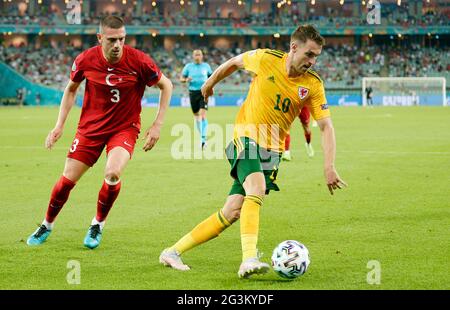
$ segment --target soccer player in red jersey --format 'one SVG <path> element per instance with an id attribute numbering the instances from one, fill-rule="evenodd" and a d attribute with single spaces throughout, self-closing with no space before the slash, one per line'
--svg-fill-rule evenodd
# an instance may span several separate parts
<path id="1" fill-rule="evenodd" d="M 47 136 L 45 145 L 50 150 L 61 136 L 67 116 L 75 101 L 77 89 L 82 81 L 86 79 L 85 92 L 82 110 L 76 134 L 68 153 L 63 173 L 53 188 L 43 224 L 27 239 L 27 245 L 38 245 L 43 243 L 53 229 L 54 220 L 68 199 L 71 190 L 86 171 L 95 164 L 106 145 L 107 160 L 103 183 L 99 192 L 97 203 L 97 212 L 92 221 L 84 241 L 86 247 L 93 249 L 99 245 L 106 218 L 118 195 L 121 187 L 120 177 L 133 152 L 140 129 L 141 102 L 146 86 L 156 85 L 160 90 L 159 110 L 153 124 L 145 131 L 143 151 L 150 151 L 158 140 L 166 111 L 169 105 L 173 87 L 171 82 L 160 70 L 151 58 L 145 53 L 124 44 L 126 33 L 123 20 L 115 16 L 107 16 L 101 22 L 97 36 L 100 44 L 83 52 L 75 59 L 70 76 L 70 80 L 64 92 L 56 125 Z"/>
<path id="2" fill-rule="evenodd" d="M 304 131 L 305 141 L 306 139 L 305 146 L 307 154 L 310 158 L 314 156 L 314 150 L 311 144 L 311 140 L 310 117 L 310 113 L 309 109 L 305 105 L 301 110 L 299 117 L 301 123 Z M 286 137 L 285 142 L 285 150 L 282 156 L 282 159 L 286 161 L 290 161 L 292 158 L 290 152 L 290 135 L 289 133 Z"/>

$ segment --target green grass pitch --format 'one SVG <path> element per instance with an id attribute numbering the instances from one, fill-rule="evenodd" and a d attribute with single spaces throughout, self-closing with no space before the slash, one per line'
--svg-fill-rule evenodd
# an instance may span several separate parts
<path id="1" fill-rule="evenodd" d="M 293 281 L 283 280 L 273 273 L 245 280 L 236 278 L 241 256 L 238 222 L 227 230 L 220 237 L 185 254 L 183 260 L 193 268 L 188 272 L 178 272 L 159 265 L 158 257 L 161 250 L 172 244 L 210 214 L 222 207 L 232 182 L 228 174 L 229 166 L 227 160 L 174 160 L 170 154 L 171 144 L 178 138 L 171 136 L 171 128 L 181 122 L 194 128 L 190 109 L 173 108 L 168 111 L 161 138 L 155 149 L 147 153 L 142 151 L 142 140 L 138 142 L 134 157 L 124 173 L 122 191 L 108 219 L 101 246 L 94 250 L 84 249 L 82 241 L 95 211 L 97 195 L 102 183 L 105 155 L 78 183 L 57 220 L 54 230 L 45 244 L 39 247 L 27 247 L 25 240 L 44 216 L 52 186 L 62 172 L 65 156 L 73 138 L 80 110 L 75 108 L 69 117 L 63 137 L 52 151 L 44 150 L 44 139 L 54 124 L 58 112 L 56 108 L 0 108 L 0 228 L 0 289 L 296 289 L 450 289 L 449 256 L 450 182 L 450 108 L 436 107 L 353 108 L 331 108 L 337 138 L 337 170 L 349 186 L 331 197 L 324 183 L 319 130 L 313 127 L 313 143 L 317 156 L 310 160 L 305 155 L 303 134 L 297 120 L 292 130 L 293 161 L 281 164 L 278 180 L 281 191 L 272 193 L 266 198 L 261 213 L 259 249 L 265 254 L 261 260 L 269 262 L 272 250 L 280 242 L 287 239 L 298 239 L 309 248 L 312 262 L 306 275 Z M 209 122 L 222 125 L 233 122 L 238 108 L 210 108 Z M 66 266 L 69 260 L 78 260 L 81 267 L 81 285 L 69 285 L 66 278 L 71 269 Z M 381 265 L 381 281 L 379 285 L 367 284 L 368 262 L 376 259 Z M 155 109 L 143 109 L 143 129 L 147 128 L 155 114 Z"/>

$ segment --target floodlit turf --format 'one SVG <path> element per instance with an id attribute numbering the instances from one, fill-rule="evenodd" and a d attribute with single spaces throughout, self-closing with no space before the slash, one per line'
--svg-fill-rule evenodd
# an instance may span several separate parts
<path id="1" fill-rule="evenodd" d="M 0 289 L 323 289 L 450 289 L 449 256 L 450 182 L 450 107 L 391 108 L 332 108 L 338 147 L 336 163 L 338 171 L 349 187 L 331 196 L 324 185 L 319 129 L 313 127 L 313 143 L 317 156 L 310 160 L 306 156 L 300 124 L 296 122 L 292 130 L 293 161 L 281 165 L 278 180 L 281 192 L 271 194 L 265 200 L 261 215 L 259 247 L 264 254 L 262 260 L 269 263 L 272 249 L 284 239 L 298 239 L 309 248 L 312 262 L 308 271 L 303 277 L 293 281 L 282 280 L 274 272 L 247 280 L 238 280 L 237 275 L 241 255 L 238 223 L 228 229 L 218 238 L 187 253 L 183 258 L 193 269 L 188 272 L 178 272 L 159 265 L 158 258 L 160 252 L 222 206 L 231 184 L 227 160 L 174 160 L 171 155 L 171 145 L 178 137 L 170 136 L 174 124 L 184 123 L 193 128 L 190 109 L 174 108 L 169 110 L 160 140 L 155 149 L 147 153 L 142 151 L 142 141 L 138 142 L 134 157 L 124 172 L 122 190 L 105 227 L 102 244 L 95 250 L 84 249 L 82 241 L 95 211 L 97 194 L 102 182 L 105 156 L 79 181 L 57 221 L 54 230 L 45 244 L 39 247 L 28 247 L 24 241 L 43 219 L 52 186 L 61 174 L 67 150 L 73 138 L 80 110 L 75 108 L 68 120 L 63 137 L 52 151 L 44 150 L 44 139 L 56 120 L 57 108 L 0 108 L 0 141 Z M 237 108 L 210 108 L 209 123 L 222 125 L 233 122 Z M 368 263 L 375 259 L 381 264 L 381 285 L 367 284 Z M 81 268 L 81 285 L 68 285 L 67 278 L 71 260 L 79 261 Z M 144 109 L 143 122 L 145 129 L 154 117 L 155 109 Z"/>

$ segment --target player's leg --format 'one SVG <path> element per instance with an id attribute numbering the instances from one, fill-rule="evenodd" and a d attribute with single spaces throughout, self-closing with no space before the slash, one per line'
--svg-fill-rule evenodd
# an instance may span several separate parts
<path id="1" fill-rule="evenodd" d="M 27 240 L 27 245 L 40 245 L 46 240 L 53 229 L 55 219 L 68 199 L 71 191 L 76 183 L 89 168 L 87 165 L 75 159 L 67 158 L 63 174 L 56 183 L 53 188 L 45 217 L 41 225 Z"/>
<path id="2" fill-rule="evenodd" d="M 315 152 L 311 142 L 311 138 L 312 134 L 309 124 L 310 123 L 304 124 L 302 122 L 303 131 L 304 129 L 305 143 L 305 147 L 307 155 L 311 158 L 314 157 Z"/>
<path id="3" fill-rule="evenodd" d="M 260 210 L 266 190 L 266 178 L 263 170 L 265 168 L 260 155 L 264 154 L 264 163 L 268 160 L 271 162 L 271 158 L 265 156 L 264 150 L 257 145 L 254 140 L 247 138 L 241 138 L 235 142 L 236 148 L 235 154 L 240 154 L 234 157 L 238 158 L 232 171 L 243 186 L 245 195 L 240 214 L 240 223 L 242 254 L 242 262 L 237 275 L 242 278 L 246 278 L 253 274 L 259 274 L 266 273 L 269 269 L 269 265 L 259 261 L 257 246 L 259 227 L 259 216 Z M 276 161 L 279 161 L 279 153 Z M 239 152 L 236 150 L 244 150 Z"/>
<path id="4" fill-rule="evenodd" d="M 224 230 L 237 220 L 236 216 L 242 206 L 244 196 L 239 193 L 236 194 L 230 193 L 222 209 L 215 212 L 210 216 L 199 224 L 170 248 L 174 250 L 180 255 L 198 245 L 199 245 L 216 237 Z"/>
<path id="5" fill-rule="evenodd" d="M 208 122 L 206 114 L 207 114 L 208 106 L 207 101 L 206 103 L 201 93 L 200 91 L 198 95 L 199 96 L 198 98 L 200 109 L 199 113 L 201 118 L 202 126 L 202 132 L 201 130 L 202 138 L 202 147 L 203 149 L 206 145 L 207 141 L 207 132 Z"/>
<path id="6" fill-rule="evenodd" d="M 285 139 L 285 151 L 284 151 L 282 156 L 282 160 L 289 161 L 293 160 L 292 159 L 290 152 L 290 148 L 291 138 L 290 133 L 288 133 Z"/>
<path id="7" fill-rule="evenodd" d="M 201 120 L 201 135 L 202 147 L 203 149 L 206 145 L 207 141 L 207 132 L 208 122 L 206 114 L 207 114 L 207 106 L 204 102 L 203 98 L 201 98 L 202 104 L 202 108 L 200 108 L 199 112 L 199 116 Z"/>
<path id="8" fill-rule="evenodd" d="M 305 146 L 307 154 L 310 158 L 314 156 L 314 150 L 311 143 L 311 139 L 312 133 L 310 127 L 310 111 L 306 108 L 302 108 L 301 112 L 299 116 L 303 129 L 305 138 Z"/>
<path id="9" fill-rule="evenodd" d="M 191 268 L 182 262 L 181 255 L 187 251 L 203 243 L 215 238 L 238 219 L 244 198 L 242 186 L 236 186 L 234 183 L 232 189 L 222 209 L 214 213 L 195 227 L 187 234 L 180 239 L 172 246 L 164 250 L 161 254 L 159 258 L 160 263 L 178 270 L 188 270 Z"/>
<path id="10" fill-rule="evenodd" d="M 198 131 L 200 135 L 201 138 L 202 134 L 202 121 L 199 111 L 197 111 L 197 112 L 193 114 L 195 123 L 196 124 L 196 128 Z"/>
<path id="11" fill-rule="evenodd" d="M 201 98 L 201 91 L 199 97 L 198 91 L 189 91 L 189 93 L 190 103 L 196 126 L 197 129 L 200 135 L 201 138 L 202 136 L 202 118 L 200 114 L 200 110 L 201 108 L 199 99 Z"/>
<path id="12" fill-rule="evenodd" d="M 254 274 L 263 274 L 269 271 L 269 265 L 259 261 L 257 246 L 259 230 L 259 216 L 266 188 L 265 176 L 264 176 L 263 172 L 254 172 L 246 176 L 243 186 L 246 193 L 240 215 L 241 247 L 242 245 L 242 261 L 237 275 L 241 278 L 247 278 Z M 239 161 L 238 165 L 245 165 L 245 161 Z M 238 166 L 238 172 L 240 169 Z"/>
<path id="13" fill-rule="evenodd" d="M 259 257 L 257 247 L 259 228 L 259 215 L 264 196 L 268 194 L 271 190 L 279 191 L 279 187 L 275 184 L 277 176 L 279 164 L 281 159 L 281 154 L 258 147 L 258 160 L 247 159 L 238 161 L 237 171 L 238 179 L 242 182 L 246 194 L 240 214 L 241 241 L 242 245 L 243 262 L 240 266 L 238 274 L 239 278 L 246 278 L 254 274 L 264 274 L 270 269 L 269 265 L 259 261 Z"/>
<path id="14" fill-rule="evenodd" d="M 50 199 L 45 217 L 42 224 L 27 240 L 27 245 L 38 245 L 43 243 L 48 237 L 53 228 L 55 219 L 68 199 L 70 192 L 81 177 L 95 162 L 99 155 L 98 148 L 100 147 L 92 141 L 77 134 L 67 156 L 63 173 L 54 186 L 52 190 Z"/>
<path id="15" fill-rule="evenodd" d="M 120 132 L 109 138 L 107 142 L 107 162 L 105 167 L 103 183 L 98 195 L 97 204 L 97 211 L 92 221 L 84 240 L 84 245 L 89 248 L 93 249 L 98 246 L 102 238 L 102 234 L 106 219 L 113 205 L 119 194 L 121 187 L 121 181 L 120 177 L 123 172 L 133 153 L 138 134 L 138 130 L 132 127 L 131 129 Z"/>
<path id="16" fill-rule="evenodd" d="M 119 194 L 121 186 L 120 176 L 130 158 L 128 151 L 121 147 L 116 147 L 108 152 L 108 157 L 105 170 L 103 183 L 98 195 L 96 216 L 92 219 L 91 224 L 84 240 L 84 245 L 89 248 L 93 249 L 98 246 L 102 238 L 102 233 L 106 218 Z"/>
<path id="17" fill-rule="evenodd" d="M 231 192 L 227 199 L 226 203 L 222 209 L 223 214 L 228 222 L 232 224 L 237 221 L 240 217 L 240 215 L 243 203 L 244 202 L 245 192 L 243 192 L 235 193 Z M 241 189 L 243 189 L 242 185 L 239 184 Z M 233 187 L 232 190 L 233 192 Z"/>

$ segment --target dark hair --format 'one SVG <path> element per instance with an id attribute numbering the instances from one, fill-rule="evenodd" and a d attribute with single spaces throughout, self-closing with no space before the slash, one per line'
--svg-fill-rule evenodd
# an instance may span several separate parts
<path id="1" fill-rule="evenodd" d="M 100 25 L 100 29 L 103 29 L 101 28 L 106 27 L 114 29 L 119 29 L 125 26 L 124 21 L 121 17 L 117 16 L 113 16 L 109 15 L 111 16 L 107 16 L 102 19 Z"/>
<path id="2" fill-rule="evenodd" d="M 320 34 L 314 26 L 306 24 L 307 25 L 302 25 L 297 28 L 292 34 L 291 37 L 291 41 L 296 40 L 298 40 L 304 43 L 309 39 L 321 46 L 325 45 L 325 40 Z"/>

